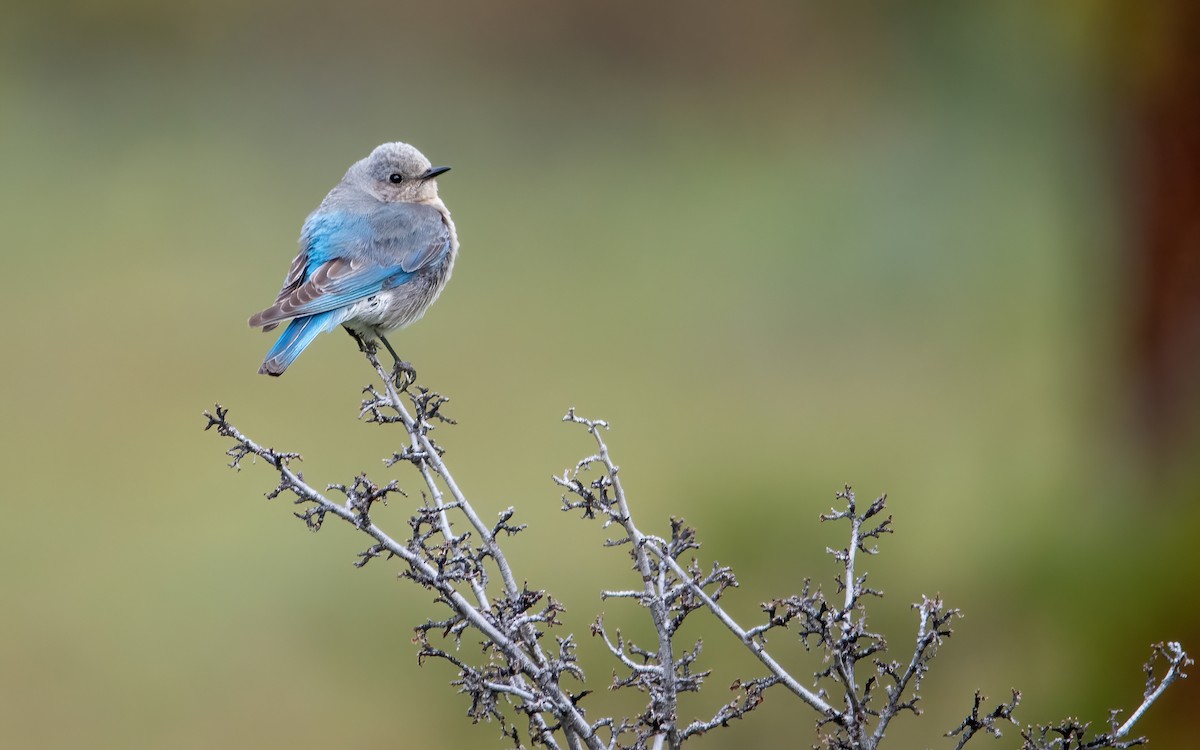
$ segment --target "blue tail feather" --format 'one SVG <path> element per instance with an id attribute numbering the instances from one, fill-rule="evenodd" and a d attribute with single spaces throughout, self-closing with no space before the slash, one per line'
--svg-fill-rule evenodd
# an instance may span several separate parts
<path id="1" fill-rule="evenodd" d="M 258 373 L 276 376 L 281 375 L 319 334 L 331 330 L 341 323 L 345 310 L 335 310 L 322 313 L 293 319 L 269 351 Z"/>

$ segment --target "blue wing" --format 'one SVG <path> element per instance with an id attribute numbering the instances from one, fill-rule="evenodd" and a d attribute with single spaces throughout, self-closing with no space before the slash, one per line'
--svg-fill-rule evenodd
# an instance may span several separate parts
<path id="1" fill-rule="evenodd" d="M 345 318 L 345 311 L 334 311 L 293 319 L 269 351 L 258 373 L 277 376 L 282 374 L 319 334 L 336 328 Z"/>
<path id="2" fill-rule="evenodd" d="M 271 330 L 282 321 L 334 311 L 387 289 L 401 285 L 420 270 L 443 259 L 450 249 L 451 241 L 450 231 L 441 213 L 431 206 L 411 203 L 377 203 L 368 211 L 317 211 L 306 221 L 301 237 L 302 250 L 294 260 L 275 304 L 250 318 L 250 326 Z"/>

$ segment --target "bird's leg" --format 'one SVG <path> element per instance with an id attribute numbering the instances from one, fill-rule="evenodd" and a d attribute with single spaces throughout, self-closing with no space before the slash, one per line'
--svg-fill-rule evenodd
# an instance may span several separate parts
<path id="1" fill-rule="evenodd" d="M 362 353 L 367 354 L 372 354 L 377 350 L 374 342 L 366 338 L 351 328 L 343 326 L 343 329 L 354 339 Z"/>
<path id="2" fill-rule="evenodd" d="M 378 335 L 379 339 L 390 353 L 395 361 L 394 370 L 397 386 L 401 392 L 405 390 L 416 381 L 417 374 L 415 368 L 409 363 L 401 359 L 392 346 L 384 336 Z"/>

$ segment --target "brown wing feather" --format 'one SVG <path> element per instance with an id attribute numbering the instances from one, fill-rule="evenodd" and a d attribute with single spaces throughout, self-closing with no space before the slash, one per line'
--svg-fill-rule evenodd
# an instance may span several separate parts
<path id="1" fill-rule="evenodd" d="M 279 323 L 295 316 L 296 309 L 325 294 L 329 287 L 345 277 L 358 271 L 367 265 L 367 260 L 338 258 L 330 261 L 317 268 L 307 280 L 301 282 L 299 275 L 304 269 L 298 257 L 290 270 L 284 287 L 273 305 L 251 317 L 248 324 L 252 327 L 261 327 L 265 332 L 274 329 Z"/>

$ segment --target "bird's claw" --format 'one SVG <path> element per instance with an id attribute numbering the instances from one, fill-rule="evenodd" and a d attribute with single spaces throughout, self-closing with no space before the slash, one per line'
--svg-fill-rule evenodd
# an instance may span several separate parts
<path id="1" fill-rule="evenodd" d="M 417 374 L 415 369 L 411 363 L 400 360 L 396 360 L 393 370 L 393 375 L 398 390 L 402 392 L 407 390 L 407 388 L 416 382 Z"/>

